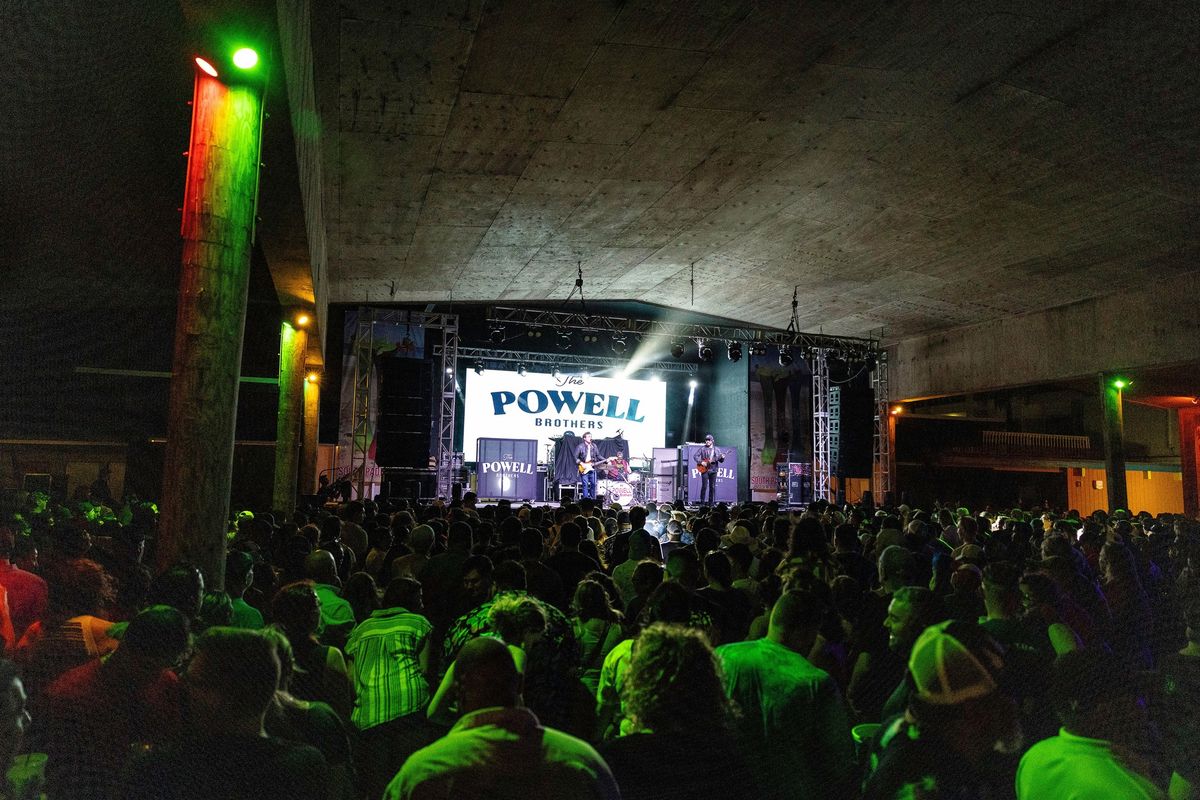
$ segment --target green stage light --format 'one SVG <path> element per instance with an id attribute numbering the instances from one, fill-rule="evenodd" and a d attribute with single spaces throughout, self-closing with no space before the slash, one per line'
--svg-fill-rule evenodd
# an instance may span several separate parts
<path id="1" fill-rule="evenodd" d="M 1123 389 L 1131 385 L 1131 382 L 1124 379 L 1118 378 L 1113 381 L 1113 386 L 1118 389 Z"/>
<path id="2" fill-rule="evenodd" d="M 232 60 L 235 66 L 246 71 L 253 68 L 258 64 L 259 57 L 256 51 L 247 47 L 242 47 L 234 52 Z"/>

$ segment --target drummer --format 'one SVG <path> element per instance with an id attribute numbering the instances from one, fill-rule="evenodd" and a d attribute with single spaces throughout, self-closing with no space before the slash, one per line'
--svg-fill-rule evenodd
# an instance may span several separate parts
<path id="1" fill-rule="evenodd" d="M 629 466 L 628 461 L 618 455 L 608 466 L 608 475 L 611 479 L 621 481 L 626 481 L 628 476 Z"/>

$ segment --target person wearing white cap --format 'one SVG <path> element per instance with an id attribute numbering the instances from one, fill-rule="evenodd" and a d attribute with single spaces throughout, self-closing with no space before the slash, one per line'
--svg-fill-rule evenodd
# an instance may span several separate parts
<path id="1" fill-rule="evenodd" d="M 988 798 L 1011 797 L 1021 737 L 1016 704 L 1002 687 L 1003 649 L 975 623 L 953 620 L 928 627 L 917 639 L 908 658 L 908 681 L 911 687 L 907 712 L 886 724 L 880 734 L 878 766 L 865 782 L 862 800 L 890 800 L 897 797 L 950 798 Z"/>

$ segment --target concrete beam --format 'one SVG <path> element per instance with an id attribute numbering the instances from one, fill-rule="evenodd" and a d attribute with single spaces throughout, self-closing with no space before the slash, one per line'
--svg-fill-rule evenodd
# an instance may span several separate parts
<path id="1" fill-rule="evenodd" d="M 892 397 L 897 401 L 987 391 L 1039 383 L 1078 379 L 1098 373 L 1167 366 L 1197 360 L 1200 317 L 1195 311 L 1200 297 L 1200 271 L 1194 271 L 1145 285 L 1141 288 L 1046 310 L 900 341 L 890 349 Z"/>

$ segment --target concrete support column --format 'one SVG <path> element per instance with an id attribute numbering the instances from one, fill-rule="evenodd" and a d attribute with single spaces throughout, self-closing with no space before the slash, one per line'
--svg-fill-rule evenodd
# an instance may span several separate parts
<path id="1" fill-rule="evenodd" d="M 1200 517 L 1200 407 L 1179 408 L 1178 413 L 1184 508 L 1185 515 L 1192 518 Z"/>
<path id="2" fill-rule="evenodd" d="M 1127 509 L 1126 463 L 1125 458 L 1123 428 L 1123 409 L 1122 386 L 1109 375 L 1101 373 L 1099 377 L 1099 386 L 1103 409 L 1103 439 L 1105 458 L 1108 510 L 1110 514 L 1117 509 Z"/>
<path id="3" fill-rule="evenodd" d="M 305 330 L 294 327 L 290 321 L 284 321 L 281 326 L 280 341 L 279 384 L 274 481 L 272 507 L 275 512 L 289 515 L 295 510 L 300 456 L 301 426 L 303 418 L 305 393 L 305 356 L 307 349 L 307 334 Z"/>
<path id="4" fill-rule="evenodd" d="M 301 446 L 299 485 L 299 494 L 312 495 L 316 493 L 318 484 L 317 468 L 320 388 L 319 380 L 306 381 L 304 387 L 303 435 Z"/>
<path id="5" fill-rule="evenodd" d="M 222 589 L 238 394 L 259 162 L 261 100 L 255 87 L 230 87 L 198 70 L 193 101 L 193 115 L 182 222 L 182 264 L 175 333 L 157 560 L 160 571 L 181 559 L 201 568 L 211 589 Z"/>

